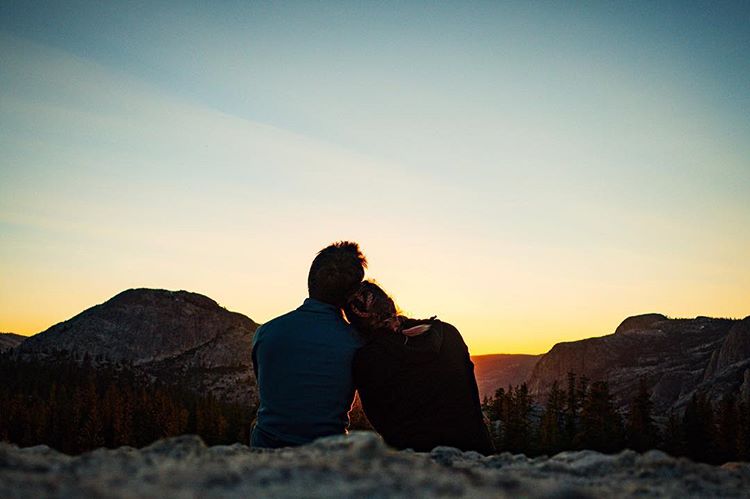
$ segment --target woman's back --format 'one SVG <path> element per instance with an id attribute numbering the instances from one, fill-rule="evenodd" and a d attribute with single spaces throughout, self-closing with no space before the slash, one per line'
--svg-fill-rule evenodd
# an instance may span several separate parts
<path id="1" fill-rule="evenodd" d="M 430 330 L 422 335 L 409 337 L 399 334 L 376 334 L 354 357 L 354 379 L 367 417 L 388 444 L 398 448 L 411 448 L 417 451 L 428 451 L 439 445 L 452 446 L 464 450 L 473 450 L 486 454 L 491 454 L 494 450 L 483 420 L 477 387 L 467 347 L 457 329 L 448 323 L 432 320 Z M 420 322 L 412 322 L 409 326 Z"/>

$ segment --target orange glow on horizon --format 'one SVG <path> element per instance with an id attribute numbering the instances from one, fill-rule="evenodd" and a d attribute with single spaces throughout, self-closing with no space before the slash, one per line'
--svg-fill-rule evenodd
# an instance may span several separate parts
<path id="1" fill-rule="evenodd" d="M 440 314 L 438 310 L 430 307 L 426 313 L 417 313 L 407 308 L 404 313 L 416 317 L 425 317 L 437 314 L 439 319 L 452 323 L 462 334 L 472 355 L 505 354 L 544 354 L 556 343 L 612 334 L 621 321 L 627 316 L 654 311 L 650 308 L 609 317 L 601 313 L 583 319 L 570 314 L 565 318 L 541 317 L 473 317 L 458 313 Z M 8 320 L 6 314 L 0 324 L 0 332 L 9 332 L 29 336 L 45 330 L 50 326 L 68 319 L 87 308 L 107 300 L 116 293 L 84 303 L 85 298 L 75 299 L 71 296 L 42 313 L 36 307 L 18 308 L 15 321 Z M 749 314 L 732 313 L 732 306 L 740 306 L 740 299 L 725 304 L 724 308 L 715 308 L 713 312 L 704 310 L 691 313 L 665 313 L 670 317 L 693 317 L 700 315 L 741 319 Z M 238 307 L 226 306 L 230 310 L 241 313 L 260 323 L 273 317 L 261 317 Z M 289 309 L 299 306 L 296 302 L 289 305 Z M 209 293 L 201 293 L 215 299 Z M 279 309 L 279 314 L 286 310 Z M 221 305 L 226 305 L 218 300 Z"/>
<path id="2" fill-rule="evenodd" d="M 197 291 L 261 323 L 297 307 L 307 294 L 306 276 L 314 254 L 334 240 L 357 240 L 369 260 L 368 277 L 375 278 L 409 316 L 438 317 L 457 326 L 473 354 L 547 352 L 555 343 L 611 333 L 628 316 L 655 311 L 673 317 L 715 316 L 740 318 L 750 314 L 750 167 L 750 122 L 747 117 L 746 27 L 736 23 L 707 25 L 702 7 L 689 22 L 666 11 L 635 32 L 609 9 L 550 9 L 487 2 L 488 17 L 461 2 L 439 2 L 424 9 L 416 1 L 396 23 L 384 22 L 380 15 L 357 15 L 360 9 L 337 9 L 338 32 L 318 4 L 277 2 L 269 8 L 248 2 L 243 16 L 221 19 L 221 12 L 190 8 L 175 22 L 161 23 L 137 10 L 102 22 L 87 9 L 10 8 L 19 18 L 16 28 L 0 32 L 0 331 L 35 334 L 131 287 Z M 363 12 L 384 13 L 377 2 L 362 2 Z M 673 34 L 695 32 L 690 45 Z"/>

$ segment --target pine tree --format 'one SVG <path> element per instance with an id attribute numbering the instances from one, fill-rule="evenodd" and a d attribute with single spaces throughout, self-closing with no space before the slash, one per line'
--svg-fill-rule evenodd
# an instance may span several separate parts
<path id="1" fill-rule="evenodd" d="M 654 448 L 658 445 L 659 437 L 658 430 L 652 416 L 652 409 L 653 405 L 650 399 L 650 394 L 644 379 L 639 382 L 639 389 L 638 393 L 632 400 L 630 404 L 626 428 L 627 442 L 627 446 L 631 449 L 641 452 Z"/>
<path id="2" fill-rule="evenodd" d="M 570 371 L 567 376 L 567 394 L 565 410 L 565 417 L 564 448 L 568 449 L 572 449 L 576 448 L 576 438 L 578 431 L 578 415 L 580 407 L 579 398 L 579 392 L 576 386 L 576 374 Z"/>
<path id="3" fill-rule="evenodd" d="M 505 449 L 514 453 L 524 453 L 528 454 L 532 452 L 530 415 L 531 411 L 531 401 L 529 397 L 527 385 L 524 383 L 508 393 L 508 405 L 505 436 Z"/>
<path id="4" fill-rule="evenodd" d="M 742 397 L 738 405 L 738 415 L 739 419 L 738 426 L 737 442 L 738 460 L 745 461 L 750 461 L 750 397 L 746 398 Z"/>
<path id="5" fill-rule="evenodd" d="M 716 435 L 713 410 L 709 400 L 703 393 L 695 393 L 688 404 L 683 418 L 682 429 L 685 455 L 694 460 L 714 463 L 716 459 L 715 444 Z"/>
<path id="6" fill-rule="evenodd" d="M 736 399 L 731 393 L 724 396 L 720 403 L 718 408 L 717 445 L 717 461 L 721 463 L 737 460 L 739 443 L 738 439 L 738 435 L 740 424 L 740 419 Z"/>
<path id="7" fill-rule="evenodd" d="M 491 436 L 496 449 L 506 451 L 508 447 L 506 440 L 509 409 L 510 404 L 508 399 L 513 389 L 509 387 L 507 396 L 504 388 L 497 389 L 493 398 L 490 404 L 490 414 L 495 418 L 491 420 Z"/>
<path id="8" fill-rule="evenodd" d="M 539 436 L 541 452 L 551 455 L 557 454 L 564 449 L 564 441 L 565 421 L 564 415 L 565 403 L 565 393 L 560 389 L 557 381 L 554 381 L 550 389 L 544 411 L 540 421 Z"/>
<path id="9" fill-rule="evenodd" d="M 673 456 L 684 456 L 684 444 L 682 423 L 675 413 L 672 411 L 669 415 L 665 429 L 662 444 L 662 449 L 669 454 Z"/>
<path id="10" fill-rule="evenodd" d="M 79 448 L 83 450 L 88 450 L 97 448 L 104 445 L 104 431 L 100 408 L 100 403 L 93 375 L 88 379 L 83 391 L 83 396 L 84 406 L 82 422 L 79 432 Z"/>
<path id="11" fill-rule="evenodd" d="M 619 413 L 615 410 L 611 394 L 609 393 L 608 382 L 598 381 L 591 384 L 586 393 L 581 414 L 581 421 L 580 442 L 583 448 L 605 452 L 613 452 L 621 449 L 622 441 L 622 421 Z"/>

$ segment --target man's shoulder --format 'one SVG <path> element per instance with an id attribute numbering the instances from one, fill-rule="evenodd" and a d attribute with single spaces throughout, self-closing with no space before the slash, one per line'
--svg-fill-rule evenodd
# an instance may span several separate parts
<path id="1" fill-rule="evenodd" d="M 335 345 L 345 348 L 359 349 L 363 343 L 361 336 L 356 329 L 342 318 L 333 322 L 326 318 L 319 318 L 296 309 L 268 321 L 259 327 L 255 334 L 254 343 L 258 342 L 262 337 L 268 338 L 280 334 L 284 337 L 287 333 L 304 331 L 305 335 L 323 330 L 336 332 Z"/>
<path id="2" fill-rule="evenodd" d="M 347 332 L 351 336 L 359 338 L 359 334 L 352 325 L 342 319 L 333 323 L 327 320 L 322 320 L 305 314 L 298 309 L 291 311 L 270 320 L 261 325 L 256 332 L 257 335 L 261 331 L 266 332 L 293 326 L 316 326 L 324 328 L 328 328 L 335 327 Z"/>
<path id="3" fill-rule="evenodd" d="M 274 318 L 266 322 L 259 326 L 255 333 L 254 341 L 256 342 L 261 337 L 275 330 L 282 328 L 290 321 L 294 320 L 294 315 L 298 310 L 293 310 L 284 314 Z"/>
<path id="4" fill-rule="evenodd" d="M 291 320 L 294 320 L 295 316 L 299 315 L 299 311 L 296 309 L 288 312 L 272 319 L 266 322 L 262 327 L 266 327 L 267 329 L 276 327 L 285 323 Z"/>

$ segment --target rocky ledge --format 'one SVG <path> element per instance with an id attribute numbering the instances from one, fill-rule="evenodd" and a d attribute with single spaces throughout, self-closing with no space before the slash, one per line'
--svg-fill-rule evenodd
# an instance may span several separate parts
<path id="1" fill-rule="evenodd" d="M 280 498 L 323 497 L 383 498 L 398 497 L 567 497 L 746 497 L 750 488 L 750 463 L 731 463 L 718 467 L 673 458 L 657 450 L 642 454 L 626 451 L 616 455 L 605 455 L 591 451 L 565 452 L 550 458 L 531 458 L 506 453 L 488 457 L 440 446 L 428 454 L 391 450 L 374 433 L 356 432 L 346 436 L 324 438 L 304 447 L 271 451 L 252 450 L 242 444 L 208 447 L 196 436 L 183 436 L 159 441 L 143 449 L 125 447 L 113 450 L 101 449 L 74 457 L 59 453 L 45 446 L 22 448 L 0 443 L 0 498 L 79 497 L 191 497 L 276 497 Z"/>

